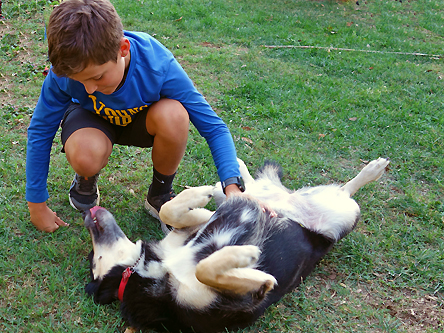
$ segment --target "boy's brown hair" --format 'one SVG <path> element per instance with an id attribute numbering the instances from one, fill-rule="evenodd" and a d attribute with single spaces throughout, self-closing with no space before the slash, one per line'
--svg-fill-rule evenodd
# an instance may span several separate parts
<path id="1" fill-rule="evenodd" d="M 55 7 L 50 16 L 47 28 L 48 48 L 49 59 L 53 66 L 52 71 L 59 76 L 70 76 L 80 72 L 90 65 L 101 65 L 109 61 L 117 62 L 117 57 L 120 47 L 120 42 L 123 36 L 123 28 L 121 20 L 112 4 L 107 0 L 65 0 L 59 5 Z"/>

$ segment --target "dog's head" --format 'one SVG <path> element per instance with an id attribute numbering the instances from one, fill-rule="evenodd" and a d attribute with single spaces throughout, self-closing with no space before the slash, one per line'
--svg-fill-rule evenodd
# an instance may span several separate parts
<path id="1" fill-rule="evenodd" d="M 119 268 L 120 276 L 124 268 L 133 265 L 139 259 L 141 252 L 141 243 L 140 241 L 135 244 L 129 240 L 117 224 L 112 214 L 105 209 L 97 206 L 84 213 L 84 221 L 85 227 L 89 230 L 92 240 L 93 246 L 93 250 L 89 256 L 92 282 L 88 286 L 86 291 L 90 294 L 95 294 L 103 278 L 114 268 Z"/>

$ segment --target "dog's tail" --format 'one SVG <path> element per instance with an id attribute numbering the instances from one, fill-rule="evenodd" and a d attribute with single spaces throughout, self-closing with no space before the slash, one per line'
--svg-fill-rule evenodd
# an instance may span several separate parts
<path id="1" fill-rule="evenodd" d="M 275 161 L 269 160 L 265 160 L 263 166 L 257 170 L 255 179 L 256 178 L 263 178 L 265 177 L 273 179 L 274 178 L 281 180 L 283 176 L 283 171 L 281 166 Z"/>

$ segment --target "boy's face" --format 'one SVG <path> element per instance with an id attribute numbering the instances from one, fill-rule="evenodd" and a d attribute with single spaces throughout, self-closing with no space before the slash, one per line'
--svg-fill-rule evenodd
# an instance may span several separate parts
<path id="1" fill-rule="evenodd" d="M 120 50 L 117 55 L 117 62 L 110 61 L 101 65 L 90 65 L 80 72 L 76 74 L 71 75 L 70 78 L 83 84 L 87 93 L 91 94 L 97 91 L 108 95 L 113 93 L 117 89 L 124 78 L 125 70 L 129 64 L 130 60 L 130 44 L 128 39 L 122 37 Z"/>

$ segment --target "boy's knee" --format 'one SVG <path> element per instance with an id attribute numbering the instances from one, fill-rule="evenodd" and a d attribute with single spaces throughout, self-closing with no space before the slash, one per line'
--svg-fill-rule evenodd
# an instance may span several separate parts
<path id="1" fill-rule="evenodd" d="M 89 154 L 80 154 L 78 155 L 67 155 L 68 161 L 76 173 L 85 177 L 89 177 L 94 175 L 98 173 L 108 162 L 108 158 L 104 156 L 100 156 Z"/>
<path id="2" fill-rule="evenodd" d="M 178 101 L 170 99 L 161 99 L 161 100 L 152 105 L 148 111 L 146 123 L 147 123 L 147 128 L 149 133 L 157 134 L 158 129 L 163 131 L 170 130 L 175 132 L 183 130 L 187 132 L 189 127 L 189 123 L 190 119 L 187 111 L 182 104 Z"/>
<path id="3" fill-rule="evenodd" d="M 159 113 L 160 117 L 162 117 L 165 122 L 174 122 L 178 124 L 182 124 L 183 123 L 188 124 L 189 120 L 189 116 L 188 113 L 184 107 L 179 101 L 170 99 L 163 99 L 158 102 Z"/>
<path id="4" fill-rule="evenodd" d="M 97 173 L 107 164 L 109 156 L 112 150 L 112 144 L 98 138 L 89 137 L 86 141 L 79 136 L 72 135 L 65 144 L 65 148 L 66 158 L 77 174 L 87 177 Z"/>
<path id="5" fill-rule="evenodd" d="M 181 103 L 177 101 L 174 101 L 175 103 L 172 108 L 171 112 L 172 112 L 171 116 L 173 121 L 186 125 L 186 127 L 188 127 L 190 119 L 189 120 L 189 115 L 187 111 Z"/>

